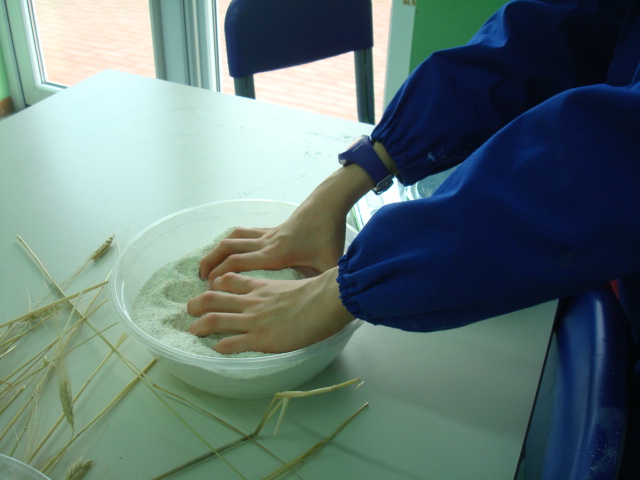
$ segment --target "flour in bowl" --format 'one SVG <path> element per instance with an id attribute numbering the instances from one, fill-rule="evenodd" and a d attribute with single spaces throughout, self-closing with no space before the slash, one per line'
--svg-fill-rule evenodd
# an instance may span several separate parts
<path id="1" fill-rule="evenodd" d="M 198 273 L 200 260 L 222 239 L 228 236 L 230 230 L 218 236 L 212 244 L 195 251 L 176 261 L 168 263 L 157 271 L 144 285 L 134 301 L 132 318 L 134 323 L 147 334 L 165 345 L 190 353 L 206 356 L 219 357 L 257 357 L 268 355 L 260 352 L 246 352 L 229 355 L 222 355 L 213 350 L 213 346 L 221 339 L 230 334 L 213 334 L 206 337 L 198 337 L 188 332 L 190 325 L 195 319 L 186 312 L 186 305 L 189 300 L 207 290 L 207 282 L 200 279 Z M 281 279 L 299 279 L 303 276 L 293 268 L 275 271 L 259 270 L 241 273 L 245 275 L 258 278 Z"/>

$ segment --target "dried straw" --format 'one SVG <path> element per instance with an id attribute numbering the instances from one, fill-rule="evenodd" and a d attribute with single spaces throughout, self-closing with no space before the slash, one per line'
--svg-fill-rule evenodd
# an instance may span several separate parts
<path id="1" fill-rule="evenodd" d="M 105 415 L 105 413 L 115 406 L 120 401 L 124 398 L 151 368 L 157 361 L 154 359 L 146 365 L 139 374 L 126 385 L 123 390 L 116 395 L 110 402 L 81 429 L 77 431 L 60 450 L 57 454 L 55 454 L 40 470 L 47 475 L 56 465 L 75 441 L 76 441 L 92 426 Z"/>
<path id="2" fill-rule="evenodd" d="M 110 350 L 105 357 L 88 378 L 83 385 L 78 391 L 72 401 L 75 404 L 90 384 L 112 355 L 113 351 Z M 44 435 L 40 443 L 33 451 L 29 459 L 29 463 L 33 460 L 43 447 L 58 427 L 65 417 L 63 413 L 57 420 L 50 429 L 48 433 Z M 122 335 L 114 347 L 119 348 L 127 337 L 126 333 Z"/>
<path id="3" fill-rule="evenodd" d="M 362 380 L 358 378 L 354 379 L 330 386 L 307 391 L 288 391 L 276 393 L 273 397 L 262 418 L 254 432 L 250 434 L 244 434 L 234 427 L 230 426 L 235 432 L 241 433 L 242 437 L 194 458 L 183 464 L 152 479 L 153 480 L 159 480 L 164 479 L 215 455 L 225 460 L 220 454 L 225 451 L 243 444 L 249 441 L 254 441 L 264 427 L 277 411 L 280 408 L 286 409 L 289 400 L 293 398 L 301 398 L 308 397 L 330 392 L 353 385 L 358 388 L 363 384 Z M 318 451 L 325 445 L 331 441 L 364 407 L 361 407 L 358 411 L 346 420 L 334 433 L 312 448 L 302 456 L 278 469 L 276 472 L 283 471 L 278 476 L 287 471 L 291 470 L 293 467 Z M 224 425 L 229 426 L 227 423 L 220 420 L 216 417 L 209 414 L 208 415 L 219 421 Z M 197 406 L 197 410 L 204 412 L 204 411 Z"/>
<path id="4" fill-rule="evenodd" d="M 109 280 L 105 280 L 89 287 L 83 289 L 77 292 L 67 296 L 36 309 L 15 318 L 6 322 L 0 326 L 5 327 L 20 322 L 29 321 L 40 316 L 45 312 L 58 306 L 75 299 L 89 292 L 105 286 Z"/>
<path id="5" fill-rule="evenodd" d="M 273 434 L 278 432 L 282 424 L 287 407 L 292 399 L 322 394 L 352 385 L 361 386 L 359 378 L 328 387 L 309 391 L 280 392 L 274 396 L 263 417 L 254 432 L 247 435 L 228 423 L 198 407 L 202 412 L 240 435 L 238 439 L 218 448 L 212 446 L 171 407 L 158 391 L 159 387 L 151 383 L 145 376 L 156 360 L 152 360 L 142 371 L 118 349 L 125 337 L 114 345 L 103 335 L 104 331 L 96 328 L 88 318 L 90 306 L 84 315 L 77 310 L 77 299 L 84 294 L 103 287 L 107 280 L 71 295 L 66 295 L 62 288 L 55 282 L 42 263 L 24 241 L 18 237 L 56 291 L 62 298 L 3 324 L 0 328 L 7 327 L 0 337 L 0 357 L 10 350 L 2 351 L 8 331 L 22 322 L 31 322 L 30 329 L 35 328 L 31 320 L 40 319 L 40 324 L 60 310 L 66 301 L 73 307 L 64 330 L 55 341 L 41 351 L 24 365 L 12 372 L 19 376 L 19 381 L 10 376 L 11 382 L 1 382 L 9 387 L 0 392 L 0 396 L 10 390 L 15 389 L 12 400 L 17 398 L 28 388 L 21 382 L 37 380 L 35 389 L 21 410 L 0 435 L 0 441 L 30 403 L 32 409 L 36 408 L 39 393 L 50 369 L 55 365 L 58 378 L 58 387 L 63 413 L 30 455 L 32 461 L 65 418 L 72 428 L 72 435 L 65 445 L 46 462 L 41 470 L 46 474 L 52 471 L 78 438 L 98 421 L 140 381 L 150 389 L 167 409 L 196 437 L 207 447 L 208 452 L 156 478 L 165 478 L 211 456 L 218 456 L 239 478 L 245 478 L 221 453 L 249 441 L 263 449 L 284 465 L 266 478 L 274 479 L 288 472 L 298 475 L 294 468 L 322 449 L 352 421 L 367 405 L 363 406 L 346 420 L 330 435 L 291 462 L 286 463 L 260 444 L 256 438 L 271 418 L 280 410 Z M 76 431 L 73 408 L 79 397 L 92 381 L 96 374 L 114 353 L 135 373 L 135 378 L 82 428 Z M 71 390 L 69 377 L 65 364 L 65 356 L 76 347 L 67 351 L 66 345 L 74 331 L 82 323 L 87 324 L 110 349 L 107 355 L 74 397 Z M 79 460 L 70 467 L 65 474 L 64 480 L 81 480 L 93 466 L 95 462 Z M 72 278 L 82 271 L 89 262 L 96 261 L 106 255 L 115 238 L 113 234 L 89 257 Z M 54 346 L 58 347 L 53 362 L 48 362 L 45 356 Z M 81 318 L 71 327 L 67 329 L 70 319 L 74 314 Z M 11 341 L 5 343 L 11 347 L 16 340 L 22 337 L 12 335 Z M 189 403 L 184 399 L 165 390 L 164 392 Z M 40 368 L 36 364 L 44 358 L 45 362 Z M 99 292 L 93 299 L 92 304 L 98 298 Z"/>
<path id="6" fill-rule="evenodd" d="M 304 462 L 324 448 L 329 443 L 359 414 L 370 404 L 366 403 L 362 406 L 348 418 L 331 434 L 316 444 L 304 453 L 292 461 L 281 467 L 270 474 L 263 478 L 263 480 L 273 480 L 292 470 L 295 467 Z"/>

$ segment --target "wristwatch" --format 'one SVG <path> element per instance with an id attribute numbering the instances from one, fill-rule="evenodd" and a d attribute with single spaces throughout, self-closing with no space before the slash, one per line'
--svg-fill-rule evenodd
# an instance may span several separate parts
<path id="1" fill-rule="evenodd" d="M 339 162 L 344 166 L 354 163 L 363 168 L 376 184 L 372 190 L 378 195 L 389 189 L 393 182 L 393 175 L 389 174 L 385 166 L 373 148 L 373 141 L 369 136 L 365 135 L 359 138 L 345 151 L 338 155 Z"/>

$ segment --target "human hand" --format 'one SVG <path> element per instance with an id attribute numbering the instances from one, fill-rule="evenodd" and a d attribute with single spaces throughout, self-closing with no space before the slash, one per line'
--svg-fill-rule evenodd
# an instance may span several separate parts
<path id="1" fill-rule="evenodd" d="M 307 277 L 314 276 L 335 266 L 344 250 L 346 219 L 332 211 L 319 211 L 315 205 L 302 204 L 289 219 L 279 226 L 272 228 L 236 228 L 200 261 L 200 277 L 209 280 L 210 289 L 215 279 L 226 273 L 256 270 L 280 270 L 286 268 L 295 268 Z"/>
<path id="2" fill-rule="evenodd" d="M 338 260 L 343 253 L 346 228 L 346 215 L 357 200 L 371 188 L 372 181 L 366 172 L 357 165 L 351 165 L 339 169 L 322 182 L 296 210 L 288 220 L 278 227 L 265 229 L 253 228 L 237 228 L 201 260 L 200 267 L 200 277 L 209 280 L 210 287 L 217 277 L 229 272 L 238 272 L 263 269 L 268 270 L 278 270 L 286 268 L 296 268 L 306 276 L 316 275 L 336 266 Z"/>
<path id="3" fill-rule="evenodd" d="M 315 275 L 335 266 L 343 252 L 346 227 L 346 215 L 356 202 L 373 187 L 373 182 L 365 170 L 354 163 L 336 171 L 317 187 L 287 221 L 278 227 L 266 229 L 252 228 L 237 228 L 207 255 L 200 261 L 200 278 L 209 280 L 210 286 L 216 278 L 229 272 L 245 272 L 251 270 L 279 270 L 290 267 L 298 269 L 306 276 Z M 383 145 L 374 141 L 373 147 L 388 171 L 394 175 L 398 173 L 395 163 Z"/>
<path id="4" fill-rule="evenodd" d="M 268 280 L 252 278 L 232 273 L 217 277 L 213 283 L 213 291 L 206 292 L 190 300 L 187 306 L 188 314 L 200 317 L 191 324 L 190 332 L 198 336 L 204 336 L 214 333 L 235 333 L 236 335 L 222 339 L 213 347 L 217 352 L 226 354 L 244 351 L 258 351 L 272 353 L 291 351 L 313 344 L 341 330 L 353 317 L 341 303 L 337 281 L 337 266 L 318 276 L 301 280 Z"/>

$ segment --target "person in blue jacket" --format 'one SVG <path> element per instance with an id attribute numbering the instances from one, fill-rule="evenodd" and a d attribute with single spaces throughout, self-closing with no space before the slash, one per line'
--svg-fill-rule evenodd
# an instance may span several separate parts
<path id="1" fill-rule="evenodd" d="M 237 229 L 200 261 L 200 276 L 208 279 L 211 290 L 189 301 L 187 309 L 195 318 L 190 332 L 202 336 L 217 332 L 235 332 L 215 345 L 221 354 L 249 350 L 280 352 L 301 348 L 332 335 L 355 317 L 376 324 L 422 332 L 453 328 L 550 300 L 576 295 L 614 282 L 630 324 L 630 378 L 626 427 L 616 421 L 610 425 L 625 432 L 625 459 L 606 458 L 607 472 L 619 469 L 619 478 L 639 478 L 640 467 L 640 375 L 640 71 L 640 0 L 512 0 L 492 16 L 467 45 L 434 53 L 413 72 L 395 96 L 371 134 L 340 155 L 345 164 L 319 185 L 284 224 L 270 229 Z M 354 204 L 372 188 L 381 189 L 390 173 L 407 185 L 458 165 L 432 197 L 384 206 L 369 221 L 342 256 L 345 236 L 345 217 Z M 251 279 L 234 272 L 295 267 L 308 274 L 305 280 L 283 281 Z"/>
<path id="2" fill-rule="evenodd" d="M 196 317 L 190 330 L 199 336 L 221 331 L 238 333 L 219 342 L 215 348 L 224 353 L 251 350 L 278 352 L 303 347 L 335 333 L 354 317 L 376 324 L 421 332 L 452 328 L 549 300 L 580 293 L 615 280 L 632 324 L 640 321 L 640 1 L 633 0 L 515 0 L 494 14 L 467 45 L 434 53 L 411 74 L 387 108 L 371 135 L 376 161 L 406 185 L 460 164 L 432 197 L 382 207 L 362 230 L 343 257 L 346 213 L 380 178 L 372 178 L 372 159 L 351 159 L 317 187 L 286 223 L 271 229 L 237 229 L 202 260 L 200 275 L 209 279 L 211 291 L 190 300 L 187 311 Z M 314 275 L 300 281 L 271 281 L 246 278 L 232 272 L 296 267 Z"/>

